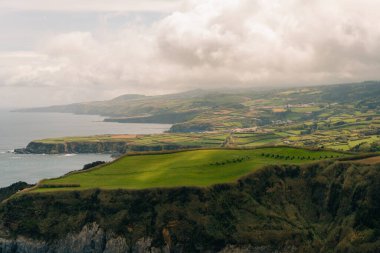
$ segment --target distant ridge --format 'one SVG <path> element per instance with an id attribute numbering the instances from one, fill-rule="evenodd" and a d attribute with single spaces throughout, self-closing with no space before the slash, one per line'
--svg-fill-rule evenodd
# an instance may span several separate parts
<path id="1" fill-rule="evenodd" d="M 251 127 L 258 124 L 269 124 L 273 121 L 282 122 L 281 114 L 274 114 L 270 111 L 264 111 L 275 105 L 278 110 L 290 104 L 306 104 L 310 103 L 321 104 L 346 103 L 375 109 L 380 104 L 380 81 L 367 81 L 360 83 L 341 84 L 285 88 L 258 88 L 207 90 L 197 89 L 179 93 L 151 96 L 136 94 L 125 94 L 110 100 L 89 102 L 19 110 L 23 112 L 53 112 L 98 115 L 106 117 L 106 121 L 126 123 L 148 123 L 181 124 L 175 126 L 173 131 L 189 132 L 212 131 L 216 129 L 227 128 Z"/>
<path id="2" fill-rule="evenodd" d="M 137 94 L 124 94 L 126 95 L 122 95 L 115 98 L 110 101 L 125 101 L 141 99 L 145 98 L 148 96 Z"/>

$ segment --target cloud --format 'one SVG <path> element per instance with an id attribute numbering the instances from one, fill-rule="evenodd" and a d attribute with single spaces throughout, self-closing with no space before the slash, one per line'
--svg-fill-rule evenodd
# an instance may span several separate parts
<path id="1" fill-rule="evenodd" d="M 63 1 L 59 0 L 27 0 L 29 1 L 21 0 L 2 0 L 0 3 L 0 9 L 36 11 L 98 11 L 102 12 L 113 11 L 143 11 L 166 12 L 174 10 L 178 5 L 178 1 L 174 0 L 141 0 L 137 1 L 129 0 L 110 0 L 106 1 L 102 0 L 67 0 Z"/>
<path id="2" fill-rule="evenodd" d="M 196 88 L 275 86 L 294 84 L 299 85 L 319 84 L 379 79 L 380 55 L 380 29 L 378 25 L 379 19 L 375 10 L 380 9 L 380 2 L 369 0 L 358 1 L 348 0 L 327 1 L 275 0 L 191 0 L 183 3 L 179 9 L 156 22 L 148 25 L 132 22 L 119 30 L 90 32 L 76 31 L 54 35 L 36 50 L 38 57 L 0 71 L 0 76 L 6 86 L 17 86 L 56 87 L 61 95 L 66 88 L 69 94 L 77 94 L 71 99 L 90 100 L 97 91 L 100 97 L 118 96 L 122 92 L 157 94 Z"/>
<path id="3" fill-rule="evenodd" d="M 266 84 L 328 82 L 350 79 L 372 78 L 378 76 L 375 71 L 380 61 L 379 54 L 380 50 L 378 20 L 377 16 L 364 8 L 366 3 L 360 3 L 340 1 L 334 4 L 327 1 L 309 2 L 292 0 L 288 1 L 252 1 L 245 0 L 236 1 L 193 1 L 194 5 L 186 11 L 174 13 L 161 22 L 159 30 L 158 43 L 164 56 L 170 59 L 175 63 L 199 72 L 209 77 L 213 74 L 202 71 L 212 68 L 216 74 L 230 72 L 233 83 Z"/>

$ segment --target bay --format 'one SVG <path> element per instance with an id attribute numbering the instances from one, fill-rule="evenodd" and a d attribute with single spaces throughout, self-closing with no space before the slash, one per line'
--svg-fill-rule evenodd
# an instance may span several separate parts
<path id="1" fill-rule="evenodd" d="M 55 155 L 17 154 L 12 153 L 13 149 L 25 147 L 30 141 L 38 139 L 71 136 L 80 136 L 104 134 L 146 134 L 161 133 L 169 129 L 171 125 L 163 124 L 129 124 L 121 123 L 103 122 L 103 117 L 94 115 L 78 115 L 62 113 L 31 113 L 11 112 L 8 110 L 0 110 L 0 187 L 4 187 L 18 181 L 24 181 L 30 183 L 35 183 L 44 178 L 56 177 L 64 174 L 70 171 L 81 169 L 83 165 L 95 161 L 109 161 L 113 159 L 109 155 L 101 154 L 77 154 Z"/>

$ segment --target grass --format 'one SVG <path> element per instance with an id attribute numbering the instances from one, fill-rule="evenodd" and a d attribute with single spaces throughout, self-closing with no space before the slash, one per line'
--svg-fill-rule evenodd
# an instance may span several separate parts
<path id="1" fill-rule="evenodd" d="M 219 149 L 197 150 L 178 152 L 163 154 L 127 155 L 111 163 L 86 171 L 72 173 L 60 178 L 44 180 L 39 183 L 45 187 L 32 190 L 39 192 L 66 190 L 72 190 L 96 188 L 109 189 L 139 189 L 161 187 L 197 186 L 202 187 L 220 183 L 232 182 L 243 176 L 256 170 L 266 165 L 275 164 L 296 164 L 312 162 L 317 160 L 348 156 L 346 154 L 330 151 L 313 151 L 305 149 L 301 149 L 285 147 L 274 147 L 270 148 L 262 148 L 246 150 L 230 149 Z M 81 186 L 74 188 L 69 185 Z"/>
<path id="2" fill-rule="evenodd" d="M 311 106 L 309 107 L 297 107 L 291 108 L 292 113 L 293 112 L 300 113 L 306 113 L 319 111 L 323 110 L 319 107 L 315 106 Z"/>
<path id="3" fill-rule="evenodd" d="M 233 137 L 233 142 L 236 146 L 241 147 L 254 147 L 272 144 L 274 144 L 279 141 L 281 137 L 275 134 L 269 133 L 271 134 L 260 134 L 250 133 L 252 134 L 242 133 L 244 134 L 238 133 L 240 134 L 234 134 Z"/>
<path id="4" fill-rule="evenodd" d="M 83 137 L 73 137 L 53 138 L 33 141 L 36 142 L 46 144 L 55 144 L 73 142 L 91 143 L 104 142 L 126 142 L 131 145 L 163 145 L 167 144 L 184 145 L 198 145 L 204 147 L 218 147 L 222 145 L 228 135 L 227 133 L 222 132 L 218 133 L 171 133 L 143 135 L 123 134 L 87 136 Z"/>

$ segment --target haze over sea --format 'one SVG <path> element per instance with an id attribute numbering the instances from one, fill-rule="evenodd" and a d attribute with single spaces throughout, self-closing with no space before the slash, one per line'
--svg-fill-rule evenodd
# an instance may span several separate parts
<path id="1" fill-rule="evenodd" d="M 169 129 L 171 125 L 159 124 L 127 124 L 104 122 L 102 117 L 91 115 L 79 115 L 60 113 L 31 113 L 11 112 L 8 110 L 0 110 L 0 187 L 4 187 L 18 181 L 25 181 L 29 183 L 35 183 L 44 178 L 56 177 L 64 174 L 70 171 L 81 169 L 84 164 L 99 160 L 107 161 L 111 160 L 110 155 L 100 154 L 80 154 L 56 155 L 16 154 L 12 153 L 13 149 L 25 147 L 30 141 L 38 139 L 54 137 L 75 136 L 81 136 L 101 134 L 141 134 L 160 133 Z"/>

